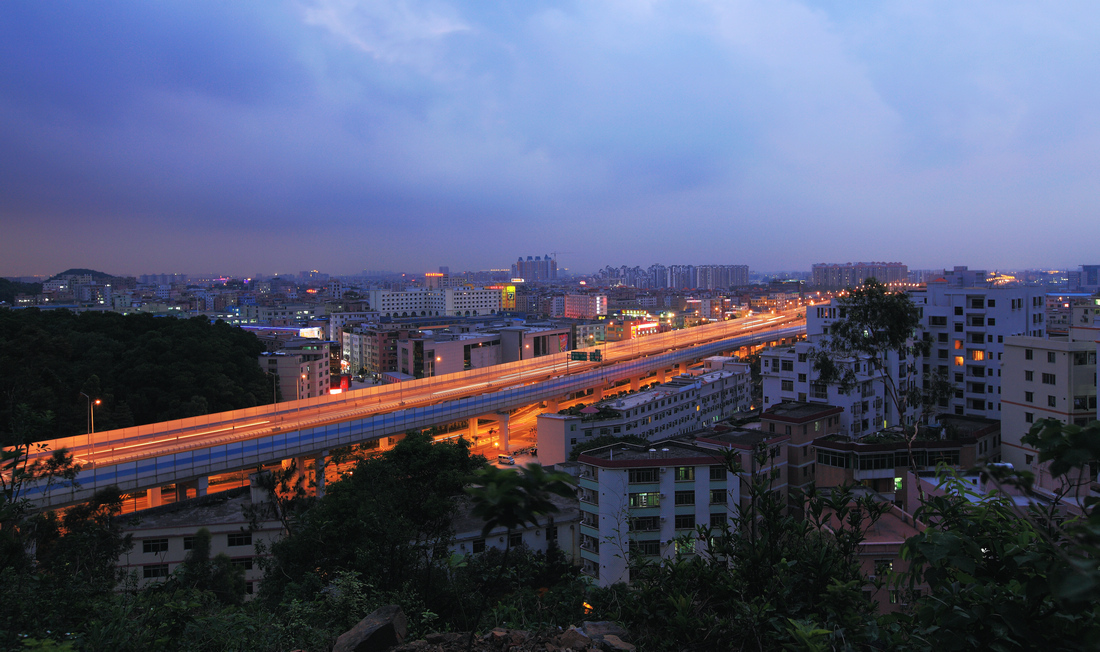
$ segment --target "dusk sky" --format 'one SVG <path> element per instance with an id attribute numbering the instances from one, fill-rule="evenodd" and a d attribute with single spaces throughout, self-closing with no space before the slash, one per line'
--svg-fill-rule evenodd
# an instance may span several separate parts
<path id="1" fill-rule="evenodd" d="M 1100 262 L 1100 10 L 1095 1 L 649 1 L 641 0 L 515 1 L 61 2 L 0 2 L 0 276 L 46 275 L 81 266 L 116 274 L 175 272 L 251 275 L 316 269 L 337 275 L 384 269 L 421 273 L 446 264 L 453 271 L 508 267 L 517 257 L 558 251 L 560 266 L 585 273 L 607 264 L 747 264 L 756 271 L 807 269 L 815 262 L 901 261 L 916 269 L 961 265 L 983 268 L 1067 267 Z"/>

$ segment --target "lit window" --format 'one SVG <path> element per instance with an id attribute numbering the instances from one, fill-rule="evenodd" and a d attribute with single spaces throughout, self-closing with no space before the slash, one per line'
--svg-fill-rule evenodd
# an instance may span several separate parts
<path id="1" fill-rule="evenodd" d="M 965 361 L 964 357 L 962 356 L 955 356 L 954 361 L 955 366 L 963 366 Z"/>

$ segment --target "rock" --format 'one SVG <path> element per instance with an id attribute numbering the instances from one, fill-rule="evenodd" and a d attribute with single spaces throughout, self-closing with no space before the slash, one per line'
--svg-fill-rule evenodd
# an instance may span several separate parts
<path id="1" fill-rule="evenodd" d="M 583 624 L 583 630 L 591 639 L 598 640 L 607 635 L 613 635 L 621 639 L 629 638 L 629 632 L 619 625 L 611 621 L 585 621 Z"/>
<path id="2" fill-rule="evenodd" d="M 606 634 L 602 636 L 602 642 L 604 649 L 612 650 L 616 651 L 633 652 L 637 649 L 635 645 L 625 642 L 617 636 L 613 634 Z"/>
<path id="3" fill-rule="evenodd" d="M 407 633 L 407 623 L 405 615 L 398 605 L 388 605 L 378 609 L 364 618 L 354 627 L 340 636 L 333 648 L 333 652 L 382 652 L 403 642 Z"/>
<path id="4" fill-rule="evenodd" d="M 429 643 L 438 645 L 456 642 L 464 639 L 464 635 L 454 632 L 446 632 L 442 633 L 436 632 L 434 633 L 429 633 L 424 639 Z"/>
<path id="5" fill-rule="evenodd" d="M 591 646 L 592 640 L 582 632 L 574 627 L 571 627 L 557 639 L 561 647 L 576 650 L 586 650 Z"/>

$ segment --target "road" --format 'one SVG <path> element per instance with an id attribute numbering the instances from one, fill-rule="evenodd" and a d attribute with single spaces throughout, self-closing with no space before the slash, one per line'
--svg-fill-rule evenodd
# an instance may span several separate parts
<path id="1" fill-rule="evenodd" d="M 195 425 L 180 421 L 115 431 L 108 431 L 48 442 L 52 448 L 68 447 L 81 464 L 99 466 L 155 456 L 168 449 L 175 451 L 213 446 L 222 443 L 267 435 L 283 430 L 296 429 L 438 403 L 524 385 L 602 367 L 608 369 L 621 362 L 804 321 L 799 315 L 802 309 L 793 309 L 785 313 L 762 315 L 675 331 L 623 342 L 608 343 L 600 348 L 604 357 L 603 362 L 585 362 L 566 360 L 567 354 L 560 354 L 438 377 L 376 387 L 308 400 L 288 402 L 253 410 L 249 414 L 227 413 L 206 417 L 207 423 Z M 522 438 L 522 420 L 517 431 Z"/>

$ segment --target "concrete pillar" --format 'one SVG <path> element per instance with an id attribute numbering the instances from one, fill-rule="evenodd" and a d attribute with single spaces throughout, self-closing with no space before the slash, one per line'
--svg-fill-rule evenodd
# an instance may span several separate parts
<path id="1" fill-rule="evenodd" d="M 197 490 L 196 495 L 199 496 L 206 496 L 208 493 L 209 476 L 201 476 L 196 481 Z"/>
<path id="2" fill-rule="evenodd" d="M 666 382 L 666 373 L 665 369 L 661 369 L 656 372 L 656 379 L 658 383 L 662 383 Z"/>
<path id="3" fill-rule="evenodd" d="M 478 417 L 473 417 L 469 419 L 468 429 L 470 441 L 476 443 L 477 439 L 479 435 L 478 426 Z"/>
<path id="4" fill-rule="evenodd" d="M 546 404 L 545 411 L 549 413 L 556 413 L 560 410 L 559 403 L 558 399 L 549 399 L 545 401 Z"/>
<path id="5" fill-rule="evenodd" d="M 678 364 L 678 374 L 684 374 L 688 373 L 688 363 L 683 362 Z"/>
<path id="6" fill-rule="evenodd" d="M 326 456 L 329 451 L 325 451 L 324 453 L 315 459 L 314 466 L 315 475 L 316 497 L 321 499 L 324 495 L 325 489 L 325 484 Z"/>
<path id="7" fill-rule="evenodd" d="M 161 488 L 159 487 L 155 487 L 147 490 L 148 505 L 150 508 L 162 505 Z"/>
<path id="8" fill-rule="evenodd" d="M 594 402 L 602 400 L 604 396 L 604 391 L 602 387 L 594 388 L 592 397 Z"/>
<path id="9" fill-rule="evenodd" d="M 497 424 L 499 428 L 500 438 L 500 447 L 502 452 L 508 452 L 509 448 L 509 414 L 499 414 L 498 416 Z"/>
<path id="10" fill-rule="evenodd" d="M 635 392 L 639 391 L 641 384 L 641 377 L 632 377 L 630 380 L 630 391 Z"/>

